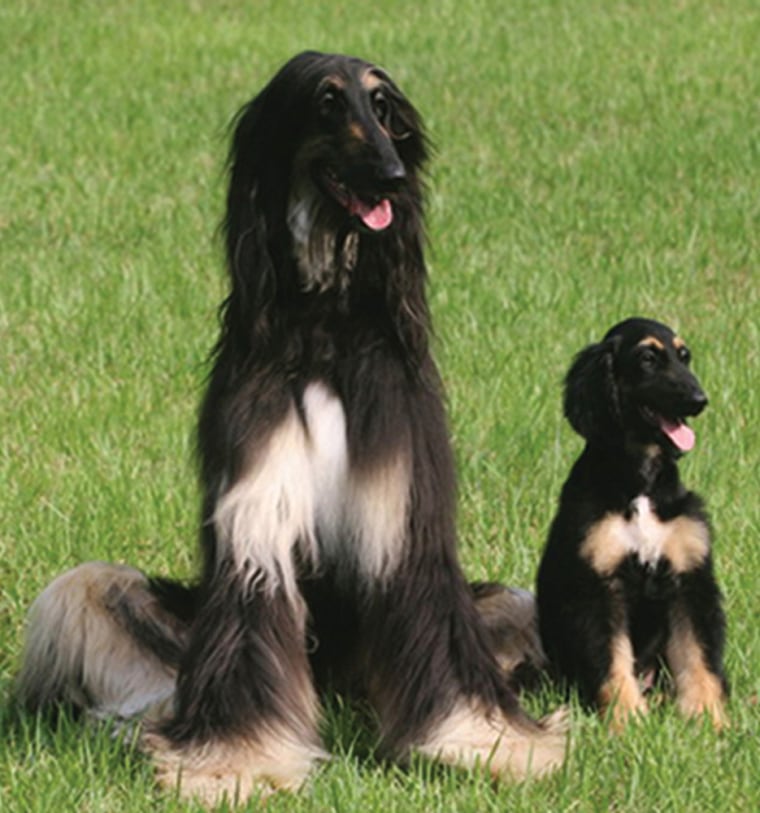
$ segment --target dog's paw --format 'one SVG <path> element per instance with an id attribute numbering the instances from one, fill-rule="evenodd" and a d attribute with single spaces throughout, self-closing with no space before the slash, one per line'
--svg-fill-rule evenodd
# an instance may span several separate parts
<path id="1" fill-rule="evenodd" d="M 708 718 L 717 732 L 730 727 L 730 722 L 728 718 L 722 696 L 722 691 L 715 689 L 702 694 L 686 695 L 679 697 L 678 702 L 679 711 L 687 718 Z"/>
<path id="2" fill-rule="evenodd" d="M 155 764 L 157 782 L 167 790 L 175 790 L 181 798 L 196 799 L 208 807 L 213 807 L 225 800 L 232 805 L 245 803 L 249 799 L 264 798 L 276 791 L 296 791 L 303 785 L 317 761 L 327 756 L 318 746 L 301 743 L 271 733 L 265 738 L 260 737 L 254 741 L 242 738 L 178 744 L 155 732 L 148 732 L 142 735 L 141 744 Z"/>
<path id="3" fill-rule="evenodd" d="M 521 714 L 510 716 L 499 710 L 485 710 L 479 704 L 467 702 L 463 698 L 415 750 L 445 763 L 467 768 L 484 767 L 494 776 L 517 780 L 545 775 L 560 767 L 565 758 L 568 745 L 568 723 L 566 710 L 562 709 L 536 723 Z"/>

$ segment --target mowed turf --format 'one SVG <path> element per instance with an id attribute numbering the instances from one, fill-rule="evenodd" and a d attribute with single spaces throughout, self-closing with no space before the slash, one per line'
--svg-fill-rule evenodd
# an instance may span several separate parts
<path id="1" fill-rule="evenodd" d="M 323 735 L 335 756 L 299 795 L 269 799 L 270 811 L 746 811 L 760 808 L 760 598 L 760 251 L 760 10 L 755 2 L 459 2 L 314 3 L 268 2 L 36 0 L 2 5 L 0 20 L 0 793 L 2 811 L 129 811 L 194 809 L 153 788 L 150 768 L 129 739 L 64 719 L 57 725 L 16 713 L 9 699 L 28 605 L 55 573 L 87 559 L 128 562 L 152 572 L 187 577 L 195 570 L 198 504 L 193 457 L 193 425 L 226 284 L 217 229 L 223 206 L 228 125 L 234 113 L 291 54 L 307 48 L 353 53 L 382 63 L 421 110 L 436 148 L 429 177 L 430 296 L 459 469 L 461 554 L 469 575 L 530 587 L 559 489 L 581 444 L 561 418 L 561 379 L 574 353 L 620 319 L 637 313 L 671 323 L 687 339 L 711 405 L 694 423 L 698 445 L 682 462 L 683 479 L 706 498 L 714 521 L 716 566 L 729 620 L 727 666 L 732 683 L 731 728 L 721 734 L 678 717 L 669 701 L 619 737 L 571 703 L 573 747 L 563 770 L 546 780 L 510 786 L 418 761 L 405 769 L 382 761 L 364 712 L 329 699 Z M 562 699 L 548 688 L 525 701 L 535 715 L 551 709 Z"/>

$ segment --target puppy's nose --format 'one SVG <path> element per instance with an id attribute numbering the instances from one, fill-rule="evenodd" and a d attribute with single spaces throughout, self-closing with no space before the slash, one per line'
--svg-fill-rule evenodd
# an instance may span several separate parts
<path id="1" fill-rule="evenodd" d="M 703 411 L 708 404 L 708 399 L 704 392 L 700 390 L 695 390 L 691 395 L 690 402 L 691 400 L 691 409 L 693 415 L 698 415 Z"/>

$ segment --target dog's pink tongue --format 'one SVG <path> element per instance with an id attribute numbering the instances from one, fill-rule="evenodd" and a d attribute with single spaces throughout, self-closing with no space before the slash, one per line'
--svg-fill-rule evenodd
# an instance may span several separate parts
<path id="1" fill-rule="evenodd" d="M 660 427 L 678 449 L 684 452 L 690 451 L 693 447 L 695 443 L 695 432 L 683 422 L 671 422 L 664 418 L 660 418 Z"/>
<path id="2" fill-rule="evenodd" d="M 375 231 L 380 231 L 386 228 L 391 224 L 393 217 L 392 205 L 388 199 L 384 199 L 374 206 L 369 205 L 357 198 L 353 198 L 350 204 L 349 209 L 351 214 L 358 215 L 367 227 Z"/>

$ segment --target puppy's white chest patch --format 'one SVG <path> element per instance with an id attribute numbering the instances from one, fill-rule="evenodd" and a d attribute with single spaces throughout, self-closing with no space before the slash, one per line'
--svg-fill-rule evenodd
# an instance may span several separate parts
<path id="1" fill-rule="evenodd" d="M 590 529 L 580 547 L 579 553 L 597 573 L 603 576 L 610 576 L 630 556 L 634 555 L 643 566 L 655 567 L 664 559 L 676 573 L 684 573 L 701 566 L 709 555 L 710 547 L 710 532 L 708 524 L 701 518 L 681 515 L 665 522 L 657 516 L 648 497 L 640 496 L 632 504 L 630 518 L 617 513 L 608 514 Z"/>
<path id="2" fill-rule="evenodd" d="M 640 496 L 634 501 L 628 518 L 618 513 L 609 514 L 591 528 L 580 549 L 580 555 L 589 562 L 595 571 L 603 575 L 611 575 L 625 559 L 632 555 L 643 565 L 654 568 L 663 557 L 667 558 L 675 569 L 679 571 L 692 567 L 706 555 L 708 540 L 706 527 L 684 518 L 663 522 L 656 514 L 648 497 Z"/>
<path id="3" fill-rule="evenodd" d="M 634 501 L 632 518 L 626 522 L 624 543 L 629 553 L 634 553 L 642 564 L 652 567 L 656 565 L 663 553 L 665 544 L 671 529 L 656 516 L 648 497 L 640 496 Z"/>

